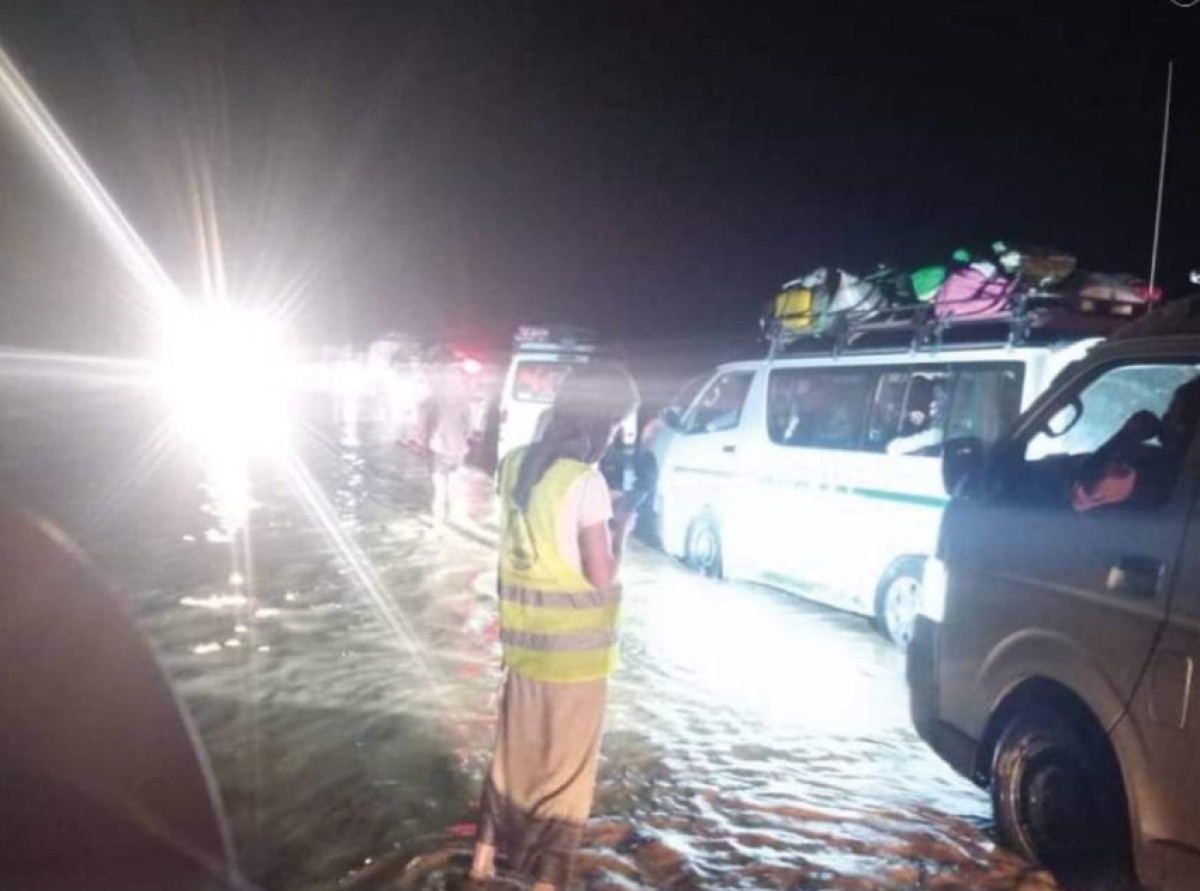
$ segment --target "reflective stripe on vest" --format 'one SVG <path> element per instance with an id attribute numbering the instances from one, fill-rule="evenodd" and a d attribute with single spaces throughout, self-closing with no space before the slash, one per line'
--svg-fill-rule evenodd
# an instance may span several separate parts
<path id="1" fill-rule="evenodd" d="M 596 591 L 578 568 L 566 561 L 558 548 L 558 523 L 572 486 L 591 468 L 585 463 L 563 459 L 554 463 L 533 489 L 527 511 L 521 513 L 512 497 L 525 451 L 521 448 L 506 459 L 501 469 L 500 490 L 503 514 L 500 562 L 500 623 L 505 662 L 509 669 L 534 680 L 565 682 L 593 680 L 608 676 L 616 667 L 620 594 Z"/>

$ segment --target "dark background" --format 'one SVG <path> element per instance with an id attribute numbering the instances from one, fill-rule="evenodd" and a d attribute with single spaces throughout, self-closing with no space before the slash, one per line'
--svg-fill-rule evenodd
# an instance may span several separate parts
<path id="1" fill-rule="evenodd" d="M 954 246 L 1006 238 L 1058 245 L 1076 253 L 1087 268 L 1148 272 L 1167 59 L 1176 58 L 1176 90 L 1160 278 L 1176 294 L 1200 256 L 1193 205 L 1200 194 L 1200 70 L 1193 49 L 1200 13 L 1163 0 L 859 2 L 774 4 L 679 2 L 411 2 L 11 0 L 0 11 L 0 39 L 134 223 L 186 291 L 200 287 L 193 203 L 197 182 L 210 181 L 232 289 L 247 300 L 288 307 L 288 323 L 307 341 L 364 340 L 385 328 L 444 333 L 468 343 L 500 345 L 519 321 L 568 319 L 625 339 L 752 333 L 760 305 L 780 282 L 826 262 L 867 271 L 879 260 L 915 266 L 943 259 Z M 0 342 L 18 345 L 111 352 L 140 349 L 151 334 L 134 285 L 7 118 L 0 132 Z"/>

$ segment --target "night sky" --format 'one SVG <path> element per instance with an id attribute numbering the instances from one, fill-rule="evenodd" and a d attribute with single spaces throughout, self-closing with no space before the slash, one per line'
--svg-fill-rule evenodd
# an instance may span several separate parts
<path id="1" fill-rule="evenodd" d="M 677 3 L 655 2 L 230 2 L 9 0 L 0 11 L 0 39 L 158 256 L 187 290 L 200 282 L 191 201 L 199 183 L 210 183 L 232 289 L 249 301 L 289 300 L 290 324 L 309 342 L 367 338 L 388 327 L 499 344 L 521 320 L 575 320 L 626 340 L 753 331 L 760 306 L 779 283 L 823 263 L 869 272 L 878 261 L 914 266 L 942 260 L 953 247 L 1004 237 L 1072 249 L 1088 269 L 1148 271 L 1167 58 L 1176 58 L 1176 87 L 1161 277 L 1175 293 L 1200 255 L 1195 207 L 1200 196 L 1200 7 L 1182 10 L 1167 0 L 965 2 Z M 131 282 L 8 121 L 0 130 L 4 196 L 0 218 L 0 333 L 7 344 L 96 350 L 135 349 L 145 336 Z"/>

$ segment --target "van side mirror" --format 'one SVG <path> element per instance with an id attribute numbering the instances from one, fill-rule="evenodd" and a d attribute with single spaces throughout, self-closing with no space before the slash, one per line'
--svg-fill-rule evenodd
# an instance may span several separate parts
<path id="1" fill-rule="evenodd" d="M 1070 432 L 1082 416 L 1083 406 L 1079 398 L 1075 397 L 1066 403 L 1047 420 L 1043 426 L 1043 433 L 1052 438 L 1059 438 Z"/>
<path id="2" fill-rule="evenodd" d="M 960 491 L 966 481 L 973 477 L 977 478 L 983 467 L 985 447 L 983 441 L 976 437 L 963 437 L 950 440 L 944 444 L 942 467 L 942 475 L 944 487 L 947 493 L 952 496 Z"/>
<path id="3" fill-rule="evenodd" d="M 665 425 L 674 430 L 679 430 L 682 426 L 682 415 L 679 409 L 675 407 L 668 407 L 662 411 L 661 417 Z"/>

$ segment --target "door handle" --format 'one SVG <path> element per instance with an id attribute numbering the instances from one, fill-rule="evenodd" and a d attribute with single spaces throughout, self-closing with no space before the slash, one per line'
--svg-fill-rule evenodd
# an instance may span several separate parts
<path id="1" fill-rule="evenodd" d="M 730 454 L 735 453 L 737 449 L 736 445 L 730 444 L 722 447 L 722 452 Z"/>
<path id="2" fill-rule="evenodd" d="M 1153 599 L 1159 591 L 1165 568 L 1162 560 L 1144 555 L 1126 555 L 1118 558 L 1117 563 L 1109 568 L 1106 585 L 1110 592 L 1140 599 Z"/>

